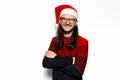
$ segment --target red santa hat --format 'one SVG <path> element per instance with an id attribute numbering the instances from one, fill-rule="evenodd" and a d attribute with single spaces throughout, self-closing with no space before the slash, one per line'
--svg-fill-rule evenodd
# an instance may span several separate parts
<path id="1" fill-rule="evenodd" d="M 61 5 L 60 5 L 55 8 L 55 12 L 56 20 L 56 24 L 60 23 L 59 22 L 59 18 L 64 14 L 69 14 L 73 15 L 76 19 L 78 18 L 78 14 L 76 9 L 69 5 L 65 4 Z"/>

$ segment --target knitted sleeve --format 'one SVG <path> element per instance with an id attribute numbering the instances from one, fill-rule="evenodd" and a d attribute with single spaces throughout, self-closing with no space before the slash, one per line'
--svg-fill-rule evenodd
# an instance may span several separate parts
<path id="1" fill-rule="evenodd" d="M 48 68 L 58 68 L 63 67 L 67 65 L 72 64 L 73 60 L 72 57 L 68 56 L 66 57 L 62 57 L 58 55 L 57 56 L 53 58 L 49 58 L 46 56 L 44 57 L 43 62 L 43 67 Z M 54 37 L 53 37 L 49 47 L 48 50 L 50 50 L 54 52 L 56 52 L 54 48 L 54 43 L 56 38 Z"/>
<path id="2" fill-rule="evenodd" d="M 53 68 L 54 66 L 54 59 L 50 58 L 49 58 L 46 56 L 44 56 L 42 63 L 43 67 L 46 68 Z M 54 38 L 55 40 L 54 36 L 52 39 L 49 47 L 48 50 L 50 50 L 54 52 L 54 44 L 53 46 L 54 42 Z"/>
<path id="3" fill-rule="evenodd" d="M 84 72 L 87 61 L 88 55 L 88 41 L 87 43 L 81 46 L 79 50 L 78 54 L 75 58 L 75 64 L 74 65 L 77 70 L 83 74 Z"/>
<path id="4" fill-rule="evenodd" d="M 55 52 L 54 44 L 56 37 L 53 37 L 49 47 L 48 50 L 50 50 L 54 52 Z"/>
<path id="5" fill-rule="evenodd" d="M 84 72 L 85 67 L 86 65 L 88 54 L 88 43 L 86 44 L 81 46 L 79 49 L 78 55 L 75 57 L 75 63 L 73 65 L 69 65 L 63 68 L 62 71 L 67 74 L 74 77 L 81 79 Z"/>
<path id="6" fill-rule="evenodd" d="M 72 57 L 62 57 L 57 55 L 55 58 L 51 58 L 45 57 L 43 60 L 43 67 L 46 68 L 62 68 L 66 66 L 67 65 L 68 65 L 72 64 L 73 60 Z"/>

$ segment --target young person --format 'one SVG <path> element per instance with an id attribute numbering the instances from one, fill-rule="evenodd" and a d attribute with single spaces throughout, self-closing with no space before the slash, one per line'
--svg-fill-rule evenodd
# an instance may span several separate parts
<path id="1" fill-rule="evenodd" d="M 49 48 L 45 55 L 44 59 L 43 60 L 43 66 L 44 68 L 48 68 L 53 69 L 53 73 L 52 80 L 83 80 L 82 77 L 82 76 L 84 72 L 87 60 L 88 54 L 88 40 L 84 38 L 78 34 L 78 22 L 77 17 L 78 19 L 78 13 L 76 9 L 69 5 L 65 4 L 61 5 L 60 5 L 55 8 L 56 20 L 56 22 L 58 25 L 57 35 L 55 37 L 54 36 L 52 40 Z"/>

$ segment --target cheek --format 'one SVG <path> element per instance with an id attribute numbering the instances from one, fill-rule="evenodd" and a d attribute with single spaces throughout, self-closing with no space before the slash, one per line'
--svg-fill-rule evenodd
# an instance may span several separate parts
<path id="1" fill-rule="evenodd" d="M 63 26 L 66 25 L 64 23 L 60 23 L 62 27 Z"/>

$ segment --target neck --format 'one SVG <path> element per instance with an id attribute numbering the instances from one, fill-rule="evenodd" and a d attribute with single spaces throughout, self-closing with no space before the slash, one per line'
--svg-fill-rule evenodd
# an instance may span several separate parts
<path id="1" fill-rule="evenodd" d="M 70 37 L 72 35 L 73 31 L 67 34 L 64 34 L 65 37 Z"/>

